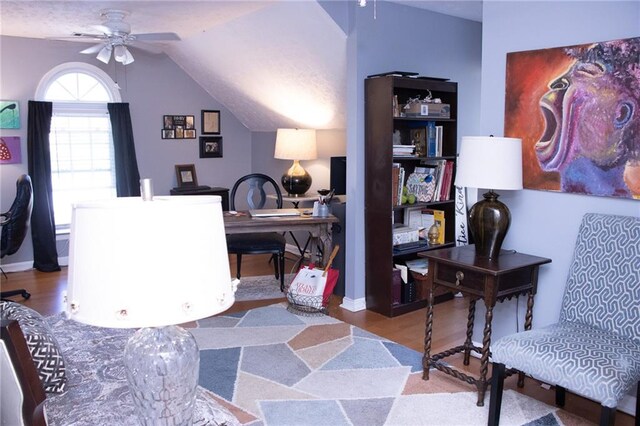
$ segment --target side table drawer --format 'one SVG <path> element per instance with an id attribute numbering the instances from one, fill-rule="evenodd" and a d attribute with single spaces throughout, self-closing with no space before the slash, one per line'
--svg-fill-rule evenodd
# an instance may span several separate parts
<path id="1" fill-rule="evenodd" d="M 436 275 L 434 281 L 436 284 L 460 291 L 466 291 L 475 294 L 482 295 L 484 291 L 486 275 L 475 271 L 451 265 L 442 264 L 438 264 L 435 271 Z"/>

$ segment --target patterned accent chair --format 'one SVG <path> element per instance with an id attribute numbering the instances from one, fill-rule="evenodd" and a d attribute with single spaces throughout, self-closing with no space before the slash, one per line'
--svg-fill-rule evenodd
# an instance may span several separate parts
<path id="1" fill-rule="evenodd" d="M 589 213 L 585 215 L 580 227 L 564 295 L 559 322 L 549 326 L 503 337 L 491 345 L 493 372 L 488 425 L 498 425 L 499 421 L 505 368 L 512 368 L 545 382 L 556 385 L 556 404 L 563 407 L 565 389 L 599 402 L 602 406 L 600 425 L 614 424 L 616 405 L 637 383 L 638 389 L 635 424 L 639 426 L 640 410 L 640 218 Z"/>

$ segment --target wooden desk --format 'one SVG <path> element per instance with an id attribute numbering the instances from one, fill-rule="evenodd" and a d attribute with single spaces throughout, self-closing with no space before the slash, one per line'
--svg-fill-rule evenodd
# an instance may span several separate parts
<path id="1" fill-rule="evenodd" d="M 311 248 L 311 260 L 316 260 L 318 244 L 322 244 L 322 264 L 317 266 L 324 266 L 327 262 L 332 250 L 331 229 L 331 224 L 339 222 L 339 219 L 332 215 L 326 217 L 298 216 L 264 217 L 260 218 L 252 217 L 246 212 L 240 212 L 235 216 L 225 211 L 224 216 L 225 231 L 229 234 L 261 232 L 307 231 L 315 241 Z"/>
<path id="2" fill-rule="evenodd" d="M 541 264 L 551 263 L 550 259 L 508 251 L 502 251 L 499 257 L 493 261 L 489 259 L 475 256 L 475 246 L 463 246 L 419 253 L 430 260 L 427 279 L 428 302 L 427 306 L 423 363 L 423 379 L 428 380 L 431 366 L 477 387 L 478 393 L 477 406 L 483 406 L 485 393 L 488 385 L 487 376 L 493 310 L 496 303 L 521 295 L 528 295 L 524 327 L 528 331 L 532 324 L 532 310 L 537 287 L 538 269 Z M 442 286 L 469 296 L 469 309 L 466 338 L 464 344 L 431 356 L 433 316 L 433 289 L 437 286 Z M 472 350 L 481 355 L 480 377 L 477 379 L 440 362 L 444 358 L 464 351 L 464 365 L 469 365 L 469 357 Z M 475 312 L 475 304 L 478 299 L 483 299 L 486 307 L 485 323 L 481 348 L 473 345 L 472 340 Z M 523 383 L 524 378 L 521 374 L 519 378 L 519 386 Z"/>

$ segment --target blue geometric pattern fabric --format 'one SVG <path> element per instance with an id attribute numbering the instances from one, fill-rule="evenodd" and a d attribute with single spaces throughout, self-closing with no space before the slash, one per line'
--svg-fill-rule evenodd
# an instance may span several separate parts
<path id="1" fill-rule="evenodd" d="M 560 317 L 560 321 L 578 322 L 635 339 L 640 340 L 640 218 L 597 214 L 586 214 L 583 220 L 576 243 L 573 262 L 570 269 Z"/>
<path id="2" fill-rule="evenodd" d="M 618 402 L 640 379 L 640 218 L 586 213 L 581 224 L 567 283 L 559 323 L 539 329 L 519 333 L 504 337 L 493 343 L 491 347 L 493 361 L 525 372 L 538 379 L 564 387 L 569 390 L 600 402 L 603 406 L 616 407 Z"/>
<path id="3" fill-rule="evenodd" d="M 615 407 L 633 385 L 640 381 L 640 342 L 626 338 L 588 326 L 566 322 L 503 337 L 492 346 L 492 361 L 502 363 L 509 368 L 515 368 L 545 382 L 562 386 L 569 390 L 600 402 L 604 406 Z"/>

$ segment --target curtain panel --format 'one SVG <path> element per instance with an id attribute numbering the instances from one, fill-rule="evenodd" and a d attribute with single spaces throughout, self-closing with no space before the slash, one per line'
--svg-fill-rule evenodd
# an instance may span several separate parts
<path id="1" fill-rule="evenodd" d="M 34 262 L 33 267 L 40 271 L 47 272 L 60 271 L 58 260 L 53 203 L 49 137 L 52 115 L 52 102 L 28 101 L 28 119 L 27 140 L 28 172 L 32 179 L 33 191 L 33 207 L 31 221 L 31 228 Z"/>
<path id="2" fill-rule="evenodd" d="M 116 181 L 116 191 L 118 197 L 140 196 L 140 178 L 135 150 L 133 133 L 130 114 L 129 103 L 107 103 L 111 123 L 114 146 Z"/>

